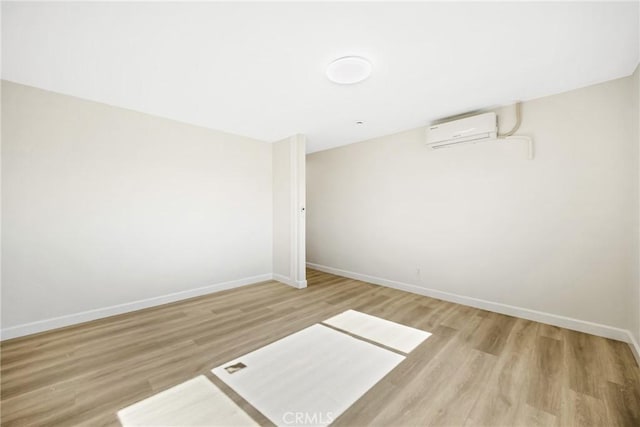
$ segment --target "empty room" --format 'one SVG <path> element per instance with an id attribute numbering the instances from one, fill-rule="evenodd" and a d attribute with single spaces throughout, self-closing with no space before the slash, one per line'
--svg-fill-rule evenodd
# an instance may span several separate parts
<path id="1" fill-rule="evenodd" d="M 1 1 L 1 167 L 0 422 L 1 426 L 248 426 L 465 426 L 640 426 L 640 1 L 612 2 L 301 2 L 57 2 Z"/>

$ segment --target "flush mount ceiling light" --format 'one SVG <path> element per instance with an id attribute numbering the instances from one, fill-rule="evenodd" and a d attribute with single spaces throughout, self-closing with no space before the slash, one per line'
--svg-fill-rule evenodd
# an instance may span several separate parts
<path id="1" fill-rule="evenodd" d="M 326 74 L 330 81 L 339 84 L 353 84 L 358 83 L 368 78 L 371 73 L 372 68 L 371 64 L 367 59 L 357 56 L 347 56 L 335 60 L 327 66 Z"/>

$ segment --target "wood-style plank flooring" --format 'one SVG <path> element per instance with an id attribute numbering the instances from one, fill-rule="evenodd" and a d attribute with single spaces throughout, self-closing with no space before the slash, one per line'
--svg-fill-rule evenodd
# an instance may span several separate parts
<path id="1" fill-rule="evenodd" d="M 115 414 L 119 409 L 203 373 L 242 406 L 259 424 L 270 425 L 269 421 L 208 372 L 211 368 L 350 308 L 428 331 L 434 334 L 412 352 L 407 359 L 336 420 L 335 426 L 426 426 L 640 426 L 640 371 L 627 344 L 619 342 L 309 270 L 307 289 L 299 290 L 272 281 L 5 342 L 1 346 L 1 425 L 119 425 Z"/>

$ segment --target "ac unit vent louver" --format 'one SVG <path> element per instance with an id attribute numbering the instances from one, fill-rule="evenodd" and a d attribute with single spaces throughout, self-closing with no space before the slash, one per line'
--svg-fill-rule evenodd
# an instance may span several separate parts
<path id="1" fill-rule="evenodd" d="M 495 112 L 491 112 L 461 119 L 433 125 L 427 128 L 426 137 L 427 144 L 433 149 L 449 147 L 461 144 L 475 143 L 489 140 L 493 140 L 497 138 L 497 118 Z"/>

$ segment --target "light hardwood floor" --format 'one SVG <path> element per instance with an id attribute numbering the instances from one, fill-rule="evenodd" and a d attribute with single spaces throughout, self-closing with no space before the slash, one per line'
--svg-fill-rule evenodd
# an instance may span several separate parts
<path id="1" fill-rule="evenodd" d="M 268 282 L 1 343 L 1 425 L 119 425 L 115 414 L 119 409 L 203 373 L 242 406 L 259 423 L 269 425 L 268 421 L 208 372 L 213 367 L 351 308 L 434 333 L 411 353 L 408 358 L 335 421 L 336 426 L 370 426 L 432 425 L 451 426 L 640 426 L 640 372 L 627 344 L 619 342 L 309 270 L 309 288 L 300 291 L 276 282 Z"/>

